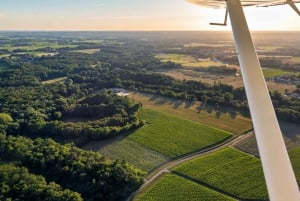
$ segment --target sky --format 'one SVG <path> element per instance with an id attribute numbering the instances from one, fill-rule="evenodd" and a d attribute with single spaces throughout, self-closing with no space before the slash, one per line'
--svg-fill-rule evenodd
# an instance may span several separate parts
<path id="1" fill-rule="evenodd" d="M 230 25 L 226 27 L 214 26 L 209 25 L 210 22 L 223 22 L 225 10 L 221 9 L 217 9 L 205 8 L 194 5 L 183 0 L 83 0 L 0 0 L 0 30 L 40 30 L 45 31 L 64 30 L 68 31 L 73 30 L 106 31 L 141 31 L 170 30 L 230 30 Z M 251 30 L 287 30 L 300 31 L 300 18 L 288 5 L 264 8 L 251 7 L 245 8 L 245 13 L 249 26 Z"/>

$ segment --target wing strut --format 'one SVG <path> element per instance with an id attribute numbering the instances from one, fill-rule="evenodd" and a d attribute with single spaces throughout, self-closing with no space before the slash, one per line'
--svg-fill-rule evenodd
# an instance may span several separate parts
<path id="1" fill-rule="evenodd" d="M 268 191 L 270 200 L 275 201 L 300 201 L 300 194 L 293 170 L 291 165 L 276 116 L 263 75 L 259 61 L 253 44 L 240 0 L 227 0 L 226 3 L 230 18 L 241 69 L 251 115 L 253 123 L 261 159 Z"/>
<path id="2" fill-rule="evenodd" d="M 292 9 L 299 15 L 300 15 L 300 12 L 298 8 L 293 1 L 294 0 L 286 0 L 286 3 L 289 4 Z"/>
<path id="3" fill-rule="evenodd" d="M 224 22 L 222 23 L 210 23 L 210 25 L 214 25 L 223 26 L 227 26 L 228 10 L 227 8 L 225 12 Z"/>

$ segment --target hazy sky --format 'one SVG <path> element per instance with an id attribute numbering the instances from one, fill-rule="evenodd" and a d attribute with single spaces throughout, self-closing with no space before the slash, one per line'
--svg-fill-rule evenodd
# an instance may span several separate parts
<path id="1" fill-rule="evenodd" d="M 219 9 L 202 8 L 181 0 L 83 0 L 0 0 L 0 30 L 213 30 L 229 30 L 231 26 L 225 27 L 208 26 L 209 22 L 222 22 L 225 10 Z M 245 11 L 251 30 L 296 30 L 300 31 L 300 18 L 288 5 L 265 8 L 246 8 Z"/>

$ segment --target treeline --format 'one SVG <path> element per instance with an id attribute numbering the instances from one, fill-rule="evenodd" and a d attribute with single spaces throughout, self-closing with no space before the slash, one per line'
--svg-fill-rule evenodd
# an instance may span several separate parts
<path id="1" fill-rule="evenodd" d="M 60 185 L 56 184 L 55 182 L 51 182 L 47 183 L 45 178 L 42 176 L 29 173 L 28 169 L 24 167 L 10 163 L 12 164 L 8 164 L 0 165 L 0 200 L 6 201 L 10 200 L 31 201 L 37 200 L 41 200 L 70 201 L 81 201 L 83 200 L 79 193 L 66 189 L 62 189 Z"/>
<path id="2" fill-rule="evenodd" d="M 50 139 L 37 139 L 33 140 L 23 137 L 7 136 L 0 133 L 0 157 L 2 161 L 18 161 L 21 167 L 14 167 L 6 173 L 1 172 L 11 166 L 0 166 L 0 174 L 2 178 L 0 182 L 6 185 L 0 185 L 0 191 L 2 196 L 10 197 L 12 192 L 22 200 L 22 196 L 26 193 L 36 192 L 35 196 L 43 196 L 46 198 L 41 200 L 56 200 L 55 196 L 59 197 L 68 193 L 64 200 L 81 200 L 80 196 L 75 192 L 78 192 L 84 200 L 89 201 L 95 200 L 119 201 L 124 200 L 135 190 L 141 185 L 143 173 L 139 170 L 134 168 L 125 162 L 117 161 L 110 161 L 106 159 L 98 153 L 89 151 L 84 151 L 70 144 L 65 145 L 61 145 Z M 15 173 L 11 181 L 7 181 L 8 175 L 17 170 L 24 172 L 21 178 Z M 30 172 L 45 177 L 50 183 L 46 184 L 43 178 L 39 176 L 34 176 L 28 173 L 23 167 L 29 168 Z M 14 186 L 13 180 L 20 182 L 20 186 Z M 37 185 L 35 190 L 33 189 L 33 183 L 29 183 L 34 181 Z M 67 189 L 71 189 L 72 191 L 66 190 L 62 190 L 57 184 Z M 39 192 L 42 188 L 45 190 L 43 192 Z M 13 191 L 18 188 L 19 191 Z M 54 192 L 55 188 L 58 191 Z"/>
<path id="3" fill-rule="evenodd" d="M 180 99 L 184 99 L 192 101 L 201 101 L 205 103 L 208 103 L 219 106 L 229 106 L 248 111 L 247 99 L 244 88 L 235 88 L 229 85 L 220 82 L 216 82 L 212 85 L 198 81 L 186 80 L 181 81 L 165 75 L 156 73 L 149 73 L 142 71 L 119 70 L 88 69 L 90 70 L 71 76 L 73 82 L 88 88 L 96 90 L 101 82 L 101 85 L 122 87 L 130 90 L 156 94 Z M 273 92 L 280 95 L 274 95 L 271 93 L 272 102 L 273 101 L 278 118 L 296 123 L 300 122 L 299 116 L 300 110 L 299 106 L 300 104 L 300 100 L 296 98 L 288 99 L 278 92 Z"/>
<path id="4" fill-rule="evenodd" d="M 298 98 L 292 98 L 288 99 L 283 96 L 282 94 L 277 91 L 273 91 L 275 92 L 271 93 L 272 100 L 277 114 L 280 119 L 286 120 L 291 122 L 300 123 L 300 99 Z"/>

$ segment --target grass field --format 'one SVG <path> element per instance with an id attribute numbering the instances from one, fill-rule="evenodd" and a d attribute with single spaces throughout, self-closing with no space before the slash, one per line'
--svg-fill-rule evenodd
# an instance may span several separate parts
<path id="1" fill-rule="evenodd" d="M 134 100 L 143 104 L 143 107 L 161 111 L 170 114 L 177 116 L 183 117 L 186 119 L 190 120 L 228 131 L 234 134 L 240 134 L 252 128 L 251 120 L 242 116 L 237 113 L 233 113 L 230 108 L 226 110 L 221 108 L 215 109 L 206 104 L 206 107 L 201 107 L 201 103 L 196 103 L 192 104 L 192 102 L 173 99 L 160 96 L 140 93 L 131 93 L 127 96 Z"/>
<path id="2" fill-rule="evenodd" d="M 168 158 L 156 152 L 145 147 L 138 143 L 134 142 L 134 141 L 127 138 L 126 138 L 119 141 L 116 141 L 108 145 L 103 146 L 102 145 L 98 151 L 107 157 L 111 159 L 116 159 L 125 160 L 131 164 L 147 172 L 151 170 L 158 165 L 163 163 L 169 160 Z"/>
<path id="3" fill-rule="evenodd" d="M 235 200 L 198 184 L 183 178 L 170 174 L 166 174 L 154 185 L 145 192 L 137 197 L 134 201 L 214 201 L 223 200 L 221 201 Z"/>
<path id="4" fill-rule="evenodd" d="M 196 67 L 204 68 L 202 67 L 206 68 L 212 66 L 224 66 L 224 64 L 218 61 L 214 61 L 209 58 L 208 59 L 200 60 L 197 59 L 191 56 L 182 54 L 159 54 L 155 56 L 162 62 L 166 62 L 170 61 L 175 63 L 180 64 L 184 67 L 189 68 L 198 68 Z"/>
<path id="5" fill-rule="evenodd" d="M 74 50 L 74 52 L 84 53 L 88 54 L 92 54 L 96 53 L 100 51 L 100 49 L 84 49 L 82 50 Z"/>
<path id="6" fill-rule="evenodd" d="M 58 49 L 59 48 L 71 47 L 69 48 L 77 47 L 77 45 L 67 45 L 69 44 L 61 45 L 56 43 L 40 42 L 34 42 L 30 45 L 24 46 L 13 46 L 9 45 L 3 46 L 0 47 L 0 50 L 5 49 L 9 50 L 7 51 L 12 51 L 18 49 L 26 51 L 34 51 L 41 48 L 46 48 L 46 47 Z"/>
<path id="7" fill-rule="evenodd" d="M 184 47 L 230 47 L 234 46 L 232 44 L 224 43 L 188 43 L 190 44 L 185 44 Z"/>
<path id="8" fill-rule="evenodd" d="M 299 158 L 300 154 L 300 147 L 299 147 L 297 148 L 296 148 L 290 151 L 289 154 L 291 161 L 293 166 L 294 172 L 295 173 L 298 184 L 299 186 L 300 184 L 300 156 Z"/>
<path id="9" fill-rule="evenodd" d="M 199 67 L 202 68 L 206 68 L 214 66 L 224 66 L 224 64 L 220 62 L 216 61 L 209 60 L 207 61 L 200 61 L 189 63 L 185 63 L 181 66 L 189 68 L 195 68 Z"/>
<path id="10" fill-rule="evenodd" d="M 174 116 L 161 112 L 149 109 L 144 108 L 143 110 L 139 115 L 141 119 L 146 120 L 147 124 L 133 133 L 128 138 L 135 141 L 156 151 L 170 158 L 172 158 L 204 148 L 222 141 L 230 137 L 231 135 L 230 133 L 222 130 L 217 129 L 201 124 L 187 120 Z"/>
<path id="11" fill-rule="evenodd" d="M 266 78 L 278 76 L 287 74 L 291 74 L 290 72 L 284 71 L 280 69 L 276 69 L 267 68 L 263 69 L 263 73 L 265 77 Z"/>
<path id="12" fill-rule="evenodd" d="M 179 54 L 159 54 L 155 56 L 157 58 L 163 62 L 165 62 L 170 61 L 175 63 L 180 64 L 190 63 L 197 62 L 197 60 L 191 56 L 187 55 Z"/>
<path id="13" fill-rule="evenodd" d="M 49 84 L 61 82 L 65 81 L 67 78 L 68 77 L 62 77 L 54 79 L 44 81 L 41 83 L 45 84 Z"/>
<path id="14" fill-rule="evenodd" d="M 291 62 L 296 63 L 300 63 L 300 57 L 292 57 L 291 60 Z"/>
<path id="15" fill-rule="evenodd" d="M 200 181 L 210 186 L 216 187 L 216 188 L 235 196 L 241 199 L 267 199 L 268 197 L 260 161 L 259 159 L 244 153 L 232 148 L 227 148 L 196 159 L 181 165 L 175 168 L 174 171 Z"/>

